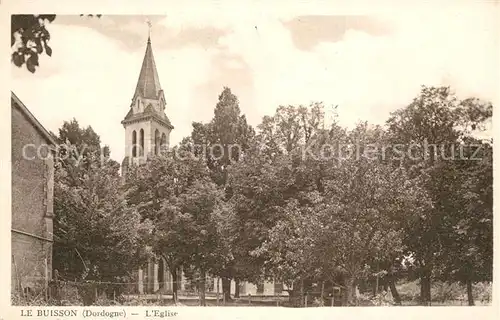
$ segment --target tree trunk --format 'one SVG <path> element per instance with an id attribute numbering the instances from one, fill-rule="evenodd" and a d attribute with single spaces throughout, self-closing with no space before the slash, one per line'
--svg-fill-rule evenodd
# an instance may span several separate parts
<path id="1" fill-rule="evenodd" d="M 471 280 L 467 280 L 466 284 L 467 286 L 467 290 L 468 304 L 469 306 L 473 306 L 475 305 L 474 300 L 472 289 L 472 282 Z"/>
<path id="2" fill-rule="evenodd" d="M 356 291 L 354 278 L 350 276 L 346 276 L 345 283 L 345 294 L 344 301 L 346 302 L 346 306 L 352 306 L 356 305 Z"/>
<path id="3" fill-rule="evenodd" d="M 230 293 L 231 285 L 231 279 L 227 278 L 222 278 L 222 289 L 225 300 L 227 302 L 231 300 L 231 291 Z"/>
<path id="4" fill-rule="evenodd" d="M 220 292 L 219 287 L 220 279 L 221 278 L 217 277 L 216 290 L 216 295 L 217 305 L 219 305 L 219 294 Z"/>
<path id="5" fill-rule="evenodd" d="M 199 291 L 201 306 L 206 306 L 205 292 L 206 290 L 206 273 L 204 269 L 201 269 L 200 276 L 199 287 Z"/>
<path id="6" fill-rule="evenodd" d="M 308 307 L 307 306 L 304 299 L 307 294 L 304 289 L 305 289 L 304 280 L 302 279 L 300 283 L 300 306 L 304 307 Z"/>
<path id="7" fill-rule="evenodd" d="M 240 296 L 240 281 L 239 279 L 235 279 L 235 298 L 239 298 Z"/>
<path id="8" fill-rule="evenodd" d="M 170 268 L 170 272 L 173 280 L 172 283 L 172 299 L 174 303 L 177 303 L 178 301 L 178 289 L 177 268 Z"/>
<path id="9" fill-rule="evenodd" d="M 291 306 L 296 307 L 300 307 L 301 305 L 301 301 L 303 301 L 303 297 L 301 295 L 300 285 L 300 281 L 299 280 L 295 280 L 292 284 L 293 289 L 292 290 L 288 290 L 289 294 L 289 302 Z"/>
<path id="10" fill-rule="evenodd" d="M 431 284 L 430 273 L 428 270 L 424 270 L 421 276 L 420 281 L 421 292 L 420 295 L 421 305 L 425 306 L 429 306 L 431 303 Z"/>
<path id="11" fill-rule="evenodd" d="M 394 275 L 393 277 L 392 275 L 387 278 L 387 281 L 390 288 L 392 296 L 397 306 L 398 305 L 402 305 L 400 296 L 395 285 Z"/>

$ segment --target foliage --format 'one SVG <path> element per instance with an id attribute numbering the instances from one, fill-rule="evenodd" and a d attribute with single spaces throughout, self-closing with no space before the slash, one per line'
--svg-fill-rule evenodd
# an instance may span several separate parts
<path id="1" fill-rule="evenodd" d="M 358 305 L 367 306 L 391 306 L 395 305 L 394 301 L 392 297 L 388 292 L 383 291 L 374 296 L 362 294 L 357 298 L 358 302 L 357 301 Z"/>
<path id="2" fill-rule="evenodd" d="M 148 243 L 156 254 L 164 258 L 173 274 L 182 266 L 187 274 L 191 273 L 191 279 L 202 277 L 206 273 L 216 273 L 227 258 L 228 251 L 224 247 L 220 224 L 223 220 L 224 210 L 222 201 L 224 192 L 212 182 L 209 176 L 209 170 L 205 165 L 204 158 L 198 158 L 190 152 L 188 144 L 190 140 L 185 140 L 183 144 L 171 152 L 154 157 L 150 157 L 144 164 L 129 168 L 127 175 L 127 204 L 138 211 L 143 219 L 148 219 L 152 221 L 154 228 Z"/>
<path id="3" fill-rule="evenodd" d="M 52 50 L 48 43 L 50 39 L 50 34 L 44 25 L 53 21 L 56 17 L 56 15 L 11 15 L 11 47 L 15 48 L 12 54 L 12 62 L 19 67 L 26 65 L 26 68 L 32 73 L 34 73 L 39 65 L 39 55 L 45 52 L 48 56 L 52 56 Z"/>
<path id="4" fill-rule="evenodd" d="M 11 57 L 12 63 L 18 67 L 25 65 L 27 69 L 32 73 L 36 72 L 37 67 L 39 67 L 39 56 L 45 52 L 48 56 L 52 56 L 52 49 L 49 44 L 51 37 L 49 32 L 46 27 L 47 24 L 52 22 L 56 19 L 56 15 L 39 15 L 15 14 L 11 16 L 11 47 L 13 50 Z M 101 15 L 95 15 L 99 19 Z M 93 15 L 87 15 L 92 17 Z"/>
<path id="5" fill-rule="evenodd" d="M 344 276 L 352 300 L 355 281 L 367 276 L 366 264 L 372 259 L 392 259 L 402 253 L 402 236 L 400 226 L 401 221 L 411 221 L 428 205 L 425 194 L 416 181 L 409 179 L 404 168 L 394 169 L 376 157 L 372 158 L 362 152 L 360 157 L 354 156 L 342 159 L 335 149 L 326 154 L 322 146 L 345 145 L 363 150 L 370 145 L 381 141 L 381 128 L 371 128 L 364 123 L 349 132 L 334 125 L 327 131 L 317 126 L 300 134 L 302 128 L 312 128 L 305 126 L 296 127 L 292 107 L 276 111 L 285 114 L 265 122 L 269 124 L 278 120 L 277 128 L 286 128 L 290 131 L 278 130 L 279 134 L 273 135 L 270 128 L 265 141 L 282 141 L 280 145 L 285 146 L 277 154 L 270 154 L 268 164 L 258 164 L 256 168 L 272 167 L 274 171 L 268 170 L 255 181 L 247 181 L 248 173 L 241 167 L 235 168 L 238 183 L 245 189 L 253 188 L 259 190 L 267 201 L 255 201 L 269 209 L 259 208 L 256 212 L 271 211 L 267 216 L 259 217 L 259 221 L 275 218 L 269 222 L 267 237 L 262 239 L 263 245 L 254 253 L 258 256 L 265 256 L 271 274 L 292 283 L 310 276 L 335 281 L 339 275 Z M 313 105 L 308 118 L 317 120 L 306 123 L 322 123 L 321 117 L 316 117 L 319 105 Z M 316 146 L 305 156 L 300 150 L 311 144 Z M 248 199 L 261 200 L 249 189 Z M 296 108 L 296 114 L 306 115 L 304 108 Z M 271 184 L 269 188 L 262 189 L 267 178 Z M 243 208 L 253 208 L 248 202 Z M 271 136 L 282 136 L 272 140 Z"/>
<path id="6" fill-rule="evenodd" d="M 420 296 L 420 291 L 419 282 L 418 280 L 414 280 L 412 281 L 401 281 L 397 285 L 397 289 L 402 300 L 405 301 L 409 301 L 416 302 L 419 300 Z"/>
<path id="7" fill-rule="evenodd" d="M 224 191 L 224 199 L 227 203 L 233 196 L 233 188 L 228 182 L 230 168 L 236 163 L 241 160 L 248 151 L 255 135 L 254 129 L 248 124 L 245 115 L 241 115 L 238 98 L 233 94 L 229 88 L 225 87 L 220 95 L 214 110 L 214 115 L 211 121 L 205 124 L 199 123 L 193 123 L 193 129 L 189 143 L 192 152 L 197 156 L 203 158 L 210 172 L 210 179 Z M 230 285 L 229 278 L 249 279 L 258 272 L 259 266 L 249 262 L 250 258 L 247 251 L 241 245 L 241 231 L 242 225 L 238 221 L 239 217 L 230 212 L 234 208 L 234 201 L 226 205 L 223 211 L 229 219 L 234 222 L 233 226 L 224 223 L 218 232 L 226 236 L 221 238 L 221 245 L 226 253 L 224 259 L 214 266 L 213 271 L 223 279 L 223 291 L 226 296 L 226 300 L 230 299 L 229 289 Z"/>
<path id="8" fill-rule="evenodd" d="M 219 100 L 214 110 L 214 117 L 208 124 L 197 123 L 193 123 L 193 130 L 191 135 L 192 141 L 196 148 L 193 153 L 198 156 L 202 154 L 206 160 L 207 165 L 211 172 L 211 178 L 217 185 L 222 186 L 226 185 L 227 175 L 227 169 L 230 164 L 238 161 L 242 155 L 249 147 L 250 142 L 254 134 L 253 128 L 247 124 L 246 117 L 240 114 L 239 101 L 229 88 L 225 87 L 219 96 Z"/>
<path id="9" fill-rule="evenodd" d="M 423 87 L 421 93 L 410 105 L 393 113 L 387 122 L 389 139 L 393 145 L 398 144 L 407 150 L 412 148 L 413 154 L 393 162 L 396 166 L 402 165 L 408 170 L 410 177 L 419 177 L 422 185 L 431 198 L 432 204 L 418 220 L 404 226 L 406 236 L 404 242 L 406 253 L 412 256 L 415 275 L 421 279 L 421 297 L 424 304 L 431 302 L 431 279 L 474 281 L 482 279 L 487 280 L 490 270 L 492 234 L 491 229 L 492 200 L 491 163 L 487 150 L 492 149 L 485 144 L 481 148 L 486 154 L 480 162 L 471 160 L 472 153 L 471 144 L 476 143 L 471 135 L 473 130 L 480 128 L 492 115 L 492 106 L 477 99 L 458 100 L 448 87 L 435 88 L 431 87 Z M 470 277 L 474 273 L 482 278 Z M 464 228 L 470 230 L 464 233 Z"/>
<path id="10" fill-rule="evenodd" d="M 223 277 L 223 292 L 228 293 L 228 278 L 258 283 L 265 279 L 281 280 L 292 287 L 290 301 L 314 282 L 325 282 L 342 288 L 344 304 L 391 305 L 402 300 L 419 300 L 422 304 L 453 299 L 468 294 L 469 301 L 480 294 L 483 300 L 489 299 L 487 286 L 471 284 L 492 279 L 492 141 L 478 141 L 473 135 L 491 116 L 491 105 L 476 99 L 458 100 L 448 88 L 424 88 L 418 97 L 406 107 L 393 113 L 384 127 L 360 123 L 351 129 L 341 128 L 336 120 L 326 125 L 324 106 L 320 103 L 303 106 L 279 106 L 273 116 L 264 116 L 257 135 L 240 112 L 237 98 L 226 87 L 221 94 L 211 123 L 193 123 L 193 133 L 170 152 L 148 158 L 143 164 L 130 166 L 122 182 L 118 174 L 118 165 L 109 160 L 109 149 L 101 150 L 99 138 L 90 128 L 80 129 L 77 122 L 66 123 L 60 131 L 58 140 L 71 146 L 61 151 L 66 157 L 58 162 L 56 177 L 57 208 L 61 213 L 57 226 L 79 242 L 77 261 L 85 262 L 72 268 L 82 273 L 82 265 L 92 265 L 87 273 L 97 277 L 134 268 L 145 260 L 144 247 L 148 246 L 156 256 L 165 258 L 173 274 L 182 265 L 187 275 L 204 292 L 204 279 L 209 275 Z M 377 275 L 391 290 L 392 295 L 382 290 L 375 296 L 355 297 L 356 287 L 361 281 L 371 281 Z M 126 256 L 134 261 L 121 264 L 120 270 L 114 270 L 106 261 L 122 261 Z M 453 152 L 467 159 L 452 159 L 442 156 L 446 152 Z M 81 227 L 64 229 L 69 220 Z M 105 247 L 117 248 L 117 253 L 105 252 Z M 400 150 L 413 150 L 411 156 Z M 402 278 L 406 283 L 394 286 Z M 472 161 L 473 154 L 481 159 Z"/>
<path id="11" fill-rule="evenodd" d="M 83 161 L 80 155 L 84 152 L 79 152 L 77 145 L 71 144 L 60 145 L 58 159 L 55 172 L 54 203 L 55 219 L 54 223 L 55 245 L 53 266 L 64 276 L 82 279 L 107 280 L 120 280 L 127 276 L 129 272 L 139 265 L 144 258 L 144 239 L 151 229 L 151 224 L 147 221 L 141 221 L 137 211 L 127 206 L 121 186 L 121 180 L 116 163 L 108 158 L 102 158 L 98 151 L 98 136 L 89 128 L 82 130 L 75 120 L 71 123 L 65 123 L 60 131 L 59 140 L 68 140 L 72 137 L 81 137 L 74 141 L 81 145 L 92 145 L 93 149 L 87 147 Z"/>
<path id="12" fill-rule="evenodd" d="M 479 282 L 474 285 L 473 289 L 474 293 L 473 292 L 474 296 L 478 300 L 483 303 L 488 304 L 492 302 L 492 291 L 493 287 L 491 282 Z"/>
<path id="13" fill-rule="evenodd" d="M 431 289 L 432 301 L 445 302 L 451 300 L 460 300 L 465 294 L 464 286 L 460 286 L 459 282 L 451 283 L 434 282 Z"/>

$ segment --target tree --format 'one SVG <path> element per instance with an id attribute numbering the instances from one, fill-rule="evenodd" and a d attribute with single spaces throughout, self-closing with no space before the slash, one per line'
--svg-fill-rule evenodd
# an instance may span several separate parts
<path id="1" fill-rule="evenodd" d="M 55 239 L 53 263 L 54 269 L 58 270 L 63 277 L 115 282 L 130 280 L 130 271 L 139 266 L 146 257 L 144 250 L 144 242 L 152 227 L 148 221 L 141 221 L 138 212 L 127 207 L 118 170 L 117 163 L 106 157 L 101 157 L 98 135 L 90 127 L 82 130 L 75 120 L 64 124 L 57 139 L 68 143 L 60 145 L 55 171 L 54 204 L 55 213 L 54 232 Z M 77 145 L 92 145 L 84 153 Z M 96 295 L 92 294 L 90 300 L 86 299 L 85 304 L 91 304 Z M 70 138 L 77 144 L 69 143 Z"/>
<path id="2" fill-rule="evenodd" d="M 137 210 L 143 219 L 150 219 L 155 227 L 149 241 L 150 246 L 157 256 L 165 259 L 173 279 L 177 279 L 177 273 L 181 266 L 186 272 L 193 266 L 197 272 L 212 272 L 219 260 L 210 259 L 206 263 L 194 260 L 203 244 L 202 240 L 193 228 L 204 228 L 198 225 L 206 222 L 198 219 L 212 211 L 211 207 L 201 208 L 195 213 L 192 202 L 201 201 L 196 190 L 213 187 L 209 177 L 209 172 L 204 158 L 195 156 L 191 151 L 192 143 L 191 139 L 185 138 L 180 145 L 169 152 L 156 156 L 148 158 L 145 163 L 138 166 L 131 166 L 127 172 L 126 184 L 128 205 Z M 211 225 L 209 236 L 211 241 L 217 241 L 211 244 L 210 250 L 215 255 L 219 243 L 215 226 Z M 177 303 L 178 295 L 177 282 L 173 282 L 173 300 Z M 211 191 L 215 192 L 214 197 L 219 196 L 213 189 L 206 189 L 207 192 Z M 210 219 L 210 225 L 216 220 Z M 192 247 L 197 252 L 191 252 Z M 203 204 L 208 206 L 208 202 Z"/>
<path id="3" fill-rule="evenodd" d="M 355 304 L 354 290 L 356 282 L 367 277 L 370 270 L 366 268 L 375 256 L 377 260 L 392 259 L 402 252 L 402 234 L 398 224 L 403 220 L 412 220 L 426 204 L 425 195 L 419 188 L 417 183 L 408 179 L 403 168 L 395 170 L 381 159 L 380 154 L 370 155 L 368 149 L 377 144 L 383 145 L 381 128 L 371 128 L 365 124 L 360 124 L 343 139 L 338 135 L 341 141 L 349 142 L 346 147 L 359 151 L 347 157 L 341 157 L 337 150 L 332 154 L 326 153 L 323 147 L 317 148 L 309 154 L 311 161 L 304 160 L 303 164 L 306 168 L 315 162 L 322 163 L 325 169 L 321 184 L 323 188 L 303 189 L 288 200 L 281 220 L 269 231 L 270 237 L 259 250 L 267 251 L 270 257 L 269 261 L 275 274 L 286 274 L 290 282 L 297 283 L 305 278 L 328 279 L 332 284 L 342 280 L 345 292 L 344 303 Z M 333 141 L 340 141 L 332 134 L 332 140 L 327 140 L 327 145 L 334 146 Z"/>
<path id="4" fill-rule="evenodd" d="M 492 222 L 493 216 L 492 145 L 472 139 L 468 142 L 475 146 L 464 151 L 466 158 L 462 160 L 458 160 L 449 165 L 447 177 L 448 185 L 452 187 L 454 208 L 452 213 L 446 221 L 446 227 L 448 231 L 440 258 L 442 262 L 439 267 L 438 276 L 445 281 L 458 281 L 466 285 L 469 305 L 474 305 L 472 286 L 475 282 L 484 281 L 492 281 L 493 263 L 493 239 Z M 473 153 L 476 160 L 471 160 Z"/>
<path id="5" fill-rule="evenodd" d="M 328 165 L 327 161 L 309 152 L 318 152 L 331 137 L 339 138 L 338 144 L 343 131 L 334 124 L 326 131 L 324 124 L 324 108 L 322 104 L 314 103 L 309 106 L 298 106 L 278 107 L 274 116 L 264 118 L 259 127 L 260 131 L 253 144 L 241 161 L 231 167 L 228 182 L 234 194 L 232 200 L 241 237 L 237 246 L 242 252 L 249 252 L 244 259 L 238 259 L 246 262 L 240 268 L 244 270 L 247 278 L 257 281 L 270 278 L 290 283 L 300 283 L 308 271 L 299 270 L 290 262 L 286 272 L 281 255 L 276 256 L 269 242 L 271 238 L 282 239 L 288 236 L 295 238 L 292 233 L 286 231 L 289 226 L 282 223 L 290 217 L 290 211 L 300 212 L 311 204 L 311 193 L 324 191 L 323 181 L 326 177 L 325 167 Z M 299 244 L 291 239 L 294 246 Z M 295 289 L 292 294 L 299 292 Z"/>
<path id="6" fill-rule="evenodd" d="M 192 149 L 193 153 L 197 156 L 201 156 L 206 160 L 206 164 L 210 171 L 210 176 L 213 182 L 219 187 L 224 189 L 226 202 L 232 197 L 232 188 L 227 184 L 228 176 L 228 170 L 232 165 L 240 160 L 243 155 L 249 148 L 255 134 L 253 129 L 247 122 L 245 115 L 241 115 L 238 98 L 233 94 L 229 88 L 225 87 L 219 96 L 219 100 L 214 110 L 214 115 L 211 121 L 207 124 L 197 123 L 193 123 L 193 130 L 191 135 Z M 232 263 L 229 262 L 218 274 L 222 279 L 223 292 L 226 300 L 230 300 L 230 284 L 231 278 L 235 278 L 237 285 L 240 279 L 244 277 L 233 265 L 242 258 L 236 255 Z M 225 247 L 237 247 L 228 243 Z M 236 289 L 236 296 L 238 296 L 238 289 Z M 235 287 L 239 289 L 239 284 Z"/>
<path id="7" fill-rule="evenodd" d="M 257 250 L 268 237 L 269 230 L 280 220 L 282 212 L 281 208 L 285 205 L 284 193 L 293 183 L 293 177 L 290 170 L 291 166 L 289 159 L 285 156 L 275 159 L 274 163 L 270 163 L 268 158 L 262 156 L 255 150 L 251 149 L 242 161 L 233 165 L 230 169 L 228 182 L 234 192 L 231 202 L 234 211 L 235 219 L 233 226 L 236 235 L 234 247 L 238 250 L 232 253 L 237 257 L 235 267 L 249 280 L 253 282 L 259 282 L 264 275 L 264 264 L 267 258 L 262 251 L 257 255 L 253 255 L 252 251 Z"/>
<path id="8" fill-rule="evenodd" d="M 207 273 L 214 273 L 214 268 L 220 259 L 225 259 L 224 252 L 219 249 L 220 240 L 217 225 L 218 220 L 216 216 L 223 199 L 223 192 L 208 178 L 195 181 L 180 197 L 180 211 L 184 217 L 186 244 L 183 249 L 185 250 L 189 257 L 187 265 L 195 271 L 195 275 L 200 278 L 197 280 L 202 306 L 206 306 L 205 297 L 205 285 Z"/>
<path id="9" fill-rule="evenodd" d="M 454 217 L 464 210 L 457 208 L 463 193 L 463 180 L 458 177 L 462 174 L 455 170 L 459 151 L 466 144 L 473 130 L 478 128 L 491 117 L 492 106 L 477 99 L 458 100 L 448 87 L 423 87 L 419 96 L 408 106 L 393 113 L 387 123 L 391 144 L 402 148 L 391 155 L 395 166 L 402 165 L 406 167 L 411 177 L 419 177 L 433 204 L 413 225 L 406 225 L 406 238 L 404 242 L 408 253 L 413 257 L 417 277 L 421 279 L 421 303 L 425 305 L 430 303 L 431 278 L 439 276 L 439 271 L 446 262 L 445 252 L 454 256 L 461 255 L 457 252 L 448 252 L 445 244 L 450 241 L 449 235 L 454 234 L 451 221 L 456 221 Z M 474 208 L 479 204 L 471 201 L 467 204 Z M 413 153 L 401 153 L 400 150 L 411 150 Z"/>
<path id="10" fill-rule="evenodd" d="M 46 27 L 47 23 L 55 21 L 56 15 L 37 15 L 15 14 L 11 16 L 11 47 L 14 49 L 12 55 L 12 63 L 18 67 L 25 65 L 28 70 L 32 73 L 36 73 L 36 68 L 39 67 L 39 55 L 45 52 L 48 56 L 52 56 L 52 49 L 48 44 L 50 40 L 50 34 Z M 98 18 L 102 15 L 96 15 Z"/>
<path id="11" fill-rule="evenodd" d="M 227 179 L 227 168 L 233 163 L 238 161 L 242 155 L 249 147 L 255 132 L 252 127 L 247 124 L 245 115 L 241 115 L 240 111 L 238 98 L 234 95 L 228 87 L 225 87 L 219 96 L 219 100 L 214 110 L 214 116 L 208 124 L 193 123 L 193 131 L 191 137 L 195 146 L 202 149 L 196 150 L 195 154 L 199 155 L 202 151 L 211 172 L 212 179 L 218 186 L 225 186 Z M 230 193 L 226 196 L 230 197 Z"/>

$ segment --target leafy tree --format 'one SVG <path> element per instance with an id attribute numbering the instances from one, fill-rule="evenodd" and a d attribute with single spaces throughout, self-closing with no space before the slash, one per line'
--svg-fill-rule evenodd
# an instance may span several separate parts
<path id="1" fill-rule="evenodd" d="M 131 278 L 129 272 L 140 265 L 145 258 L 144 241 L 151 229 L 151 224 L 147 221 L 142 222 L 138 213 L 126 205 L 117 163 L 106 157 L 101 157 L 98 135 L 90 127 L 82 130 L 75 120 L 64 124 L 57 139 L 68 143 L 59 145 L 59 152 L 55 170 L 54 205 L 55 212 L 54 233 L 56 241 L 54 247 L 53 267 L 64 277 L 104 281 L 123 281 Z M 94 146 L 83 151 L 77 146 L 88 145 Z M 92 298 L 84 303 L 89 304 L 93 302 Z M 70 139 L 77 144 L 69 143 Z"/>
<path id="2" fill-rule="evenodd" d="M 212 173 L 211 176 L 213 181 L 220 186 L 225 186 L 227 179 L 227 169 L 229 165 L 240 160 L 243 152 L 248 149 L 254 135 L 254 129 L 247 123 L 245 115 L 241 115 L 240 111 L 238 99 L 227 86 L 219 96 L 219 100 L 214 110 L 214 117 L 208 124 L 193 123 L 193 131 L 191 137 L 194 145 L 201 149 L 195 150 L 195 154 L 198 155 L 202 152 Z"/>
<path id="3" fill-rule="evenodd" d="M 308 107 L 302 106 L 279 107 L 274 116 L 265 118 L 259 127 L 260 131 L 250 149 L 246 152 L 243 160 L 231 167 L 228 182 L 234 193 L 232 200 L 239 227 L 239 231 L 242 236 L 237 247 L 243 252 L 251 253 L 239 261 L 246 261 L 240 268 L 244 270 L 246 265 L 246 276 L 254 281 L 262 281 L 262 277 L 289 282 L 300 282 L 307 272 L 300 270 L 291 271 L 294 267 L 285 272 L 281 259 L 274 256 L 272 250 L 266 244 L 271 237 L 283 238 L 291 234 L 285 232 L 286 226 L 279 222 L 286 219 L 291 202 L 298 207 L 293 210 L 300 211 L 302 206 L 307 206 L 311 203 L 310 192 L 324 192 L 323 180 L 326 176 L 325 168 L 329 164 L 316 154 L 308 154 L 312 151 L 318 152 L 331 135 L 340 138 L 342 130 L 335 125 L 331 126 L 330 130 L 325 130 L 323 105 L 316 103 Z M 282 228 L 281 231 L 271 232 L 275 227 Z M 281 232 L 286 233 L 277 236 Z"/>
<path id="4" fill-rule="evenodd" d="M 50 40 L 50 34 L 46 27 L 47 23 L 51 23 L 56 19 L 56 15 L 37 15 L 15 14 L 11 16 L 11 47 L 14 49 L 12 55 L 12 63 L 18 67 L 26 66 L 26 67 L 31 73 L 35 73 L 37 67 L 39 67 L 39 55 L 45 52 L 48 56 L 52 56 L 52 49 L 48 44 Z M 97 15 L 95 16 L 99 17 L 102 15 Z"/>
<path id="5" fill-rule="evenodd" d="M 205 284 L 207 273 L 212 273 L 214 267 L 221 258 L 224 259 L 224 252 L 219 249 L 220 240 L 218 231 L 216 215 L 220 204 L 223 198 L 223 193 L 207 176 L 207 179 L 195 181 L 179 198 L 180 204 L 180 211 L 184 217 L 186 246 L 183 248 L 189 256 L 187 265 L 196 271 L 195 275 L 199 276 L 198 285 L 202 305 L 206 306 L 205 297 Z M 222 252 L 222 256 L 218 254 Z"/>
<path id="6" fill-rule="evenodd" d="M 235 214 L 234 231 L 237 235 L 235 247 L 237 251 L 232 253 L 238 256 L 236 263 L 239 272 L 244 273 L 251 282 L 258 282 L 264 274 L 264 264 L 267 256 L 260 254 L 256 256 L 250 253 L 259 248 L 263 241 L 267 239 L 269 230 L 279 221 L 282 213 L 281 209 L 285 204 L 284 193 L 294 183 L 290 168 L 290 161 L 285 155 L 270 164 L 265 157 L 261 157 L 258 153 L 249 152 L 243 161 L 234 165 L 230 169 L 230 178 L 229 183 L 234 193 L 231 201 Z"/>
<path id="7" fill-rule="evenodd" d="M 144 164 L 130 167 L 127 173 L 126 183 L 128 204 L 139 212 L 143 219 L 149 219 L 154 223 L 154 229 L 149 243 L 156 255 L 164 258 L 174 279 L 177 279 L 177 273 L 181 266 L 188 275 L 190 270 L 203 273 L 213 273 L 217 265 L 225 257 L 218 254 L 219 239 L 215 219 L 203 217 L 213 211 L 219 195 L 213 188 L 217 188 L 210 180 L 204 157 L 197 158 L 191 151 L 192 141 L 188 138 L 170 152 L 148 158 Z M 217 200 L 213 199 L 212 207 L 208 206 L 209 202 L 203 203 L 204 207 L 195 210 L 195 205 L 190 202 L 203 201 L 199 197 L 198 191 L 204 196 L 213 195 Z M 205 262 L 199 259 L 200 250 L 208 246 L 205 254 L 211 253 L 220 259 L 209 259 Z M 174 282 L 173 291 L 173 298 L 176 302 L 178 298 L 178 284 Z M 203 228 L 203 223 L 210 223 L 210 228 L 202 232 L 196 228 Z M 199 236 L 198 230 L 202 233 L 210 231 L 207 236 L 208 240 Z M 210 189 L 199 191 L 205 187 Z"/>
<path id="8" fill-rule="evenodd" d="M 450 282 L 457 281 L 466 284 L 469 305 L 474 305 L 474 300 L 472 287 L 475 282 L 492 281 L 493 253 L 493 234 L 492 229 L 493 209 L 492 148 L 490 144 L 470 139 L 474 146 L 464 150 L 465 159 L 454 161 L 447 169 L 448 186 L 452 188 L 450 197 L 453 202 L 453 212 L 446 219 L 447 236 L 440 256 L 442 262 L 438 269 L 439 278 Z M 471 160 L 473 153 L 476 160 Z"/>
<path id="9" fill-rule="evenodd" d="M 422 304 L 429 304 L 431 300 L 431 279 L 439 276 L 440 267 L 445 263 L 446 243 L 450 240 L 449 235 L 454 234 L 451 221 L 456 221 L 454 216 L 463 211 L 456 207 L 463 194 L 463 180 L 457 177 L 463 169 L 458 170 L 456 157 L 452 154 L 463 146 L 470 136 L 472 130 L 476 129 L 491 117 L 492 105 L 475 99 L 458 100 L 448 87 L 423 87 L 419 96 L 408 106 L 393 113 L 388 122 L 388 131 L 392 145 L 402 147 L 398 152 L 391 155 L 395 166 L 402 165 L 406 167 L 411 177 L 419 177 L 433 204 L 413 225 L 406 225 L 406 238 L 404 242 L 408 253 L 412 256 L 417 277 L 420 278 Z M 479 204 L 472 201 L 467 204 L 473 207 Z M 400 150 L 410 150 L 413 152 L 401 154 Z M 456 257 L 459 253 L 449 253 Z"/>
<path id="10" fill-rule="evenodd" d="M 11 15 L 11 47 L 15 47 L 15 50 L 12 54 L 12 62 L 19 67 L 25 65 L 30 72 L 34 73 L 39 65 L 39 54 L 45 52 L 48 56 L 52 56 L 52 50 L 48 43 L 50 39 L 50 34 L 44 25 L 53 21 L 56 17 L 56 15 Z"/>
<path id="11" fill-rule="evenodd" d="M 224 189 L 225 193 L 225 199 L 228 200 L 232 197 L 232 188 L 227 184 L 228 176 L 228 171 L 231 165 L 239 161 L 243 155 L 249 148 L 255 133 L 252 127 L 248 124 L 245 116 L 241 114 L 238 98 L 233 94 L 229 88 L 225 87 L 219 96 L 219 100 L 214 110 L 214 116 L 210 122 L 205 124 L 199 123 L 193 123 L 193 130 L 191 135 L 192 149 L 193 153 L 197 156 L 203 156 L 210 171 L 210 176 L 213 182 L 218 186 Z M 245 277 L 234 265 L 241 257 L 235 255 L 233 262 L 228 262 L 227 266 L 222 266 L 218 275 L 222 278 L 222 287 L 226 300 L 230 300 L 230 284 L 231 278 L 235 278 L 236 282 Z M 226 247 L 236 247 L 228 243 Z M 235 295 L 238 296 L 238 288 Z M 235 287 L 239 288 L 239 284 Z"/>
<path id="12" fill-rule="evenodd" d="M 366 124 L 361 124 L 345 137 L 350 142 L 349 146 L 358 150 L 358 153 L 348 157 L 341 158 L 339 154 L 309 154 L 314 161 L 329 161 L 329 166 L 323 163 L 326 167 L 322 182 L 324 190 L 316 189 L 303 189 L 301 198 L 297 195 L 289 200 L 281 220 L 269 231 L 270 237 L 260 249 L 269 253 L 273 272 L 277 274 L 285 274 L 289 281 L 294 283 L 310 276 L 321 279 L 327 279 L 332 283 L 338 283 L 339 279 L 343 282 L 345 303 L 356 304 L 354 290 L 356 282 L 367 277 L 369 273 L 368 264 L 375 256 L 378 260 L 390 259 L 402 253 L 402 236 L 399 224 L 401 220 L 411 220 L 425 205 L 425 195 L 420 191 L 416 182 L 408 180 L 403 169 L 395 170 L 381 160 L 380 155 L 370 156 L 366 149 L 380 140 L 380 128 L 370 129 Z M 309 166 L 311 162 L 304 161 L 304 165 Z"/>

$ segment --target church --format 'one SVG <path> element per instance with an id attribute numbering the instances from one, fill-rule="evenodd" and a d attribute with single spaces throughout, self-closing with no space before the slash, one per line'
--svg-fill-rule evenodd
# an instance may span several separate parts
<path id="1" fill-rule="evenodd" d="M 170 133 L 174 128 L 166 114 L 166 101 L 164 92 L 161 87 L 153 53 L 150 36 L 148 37 L 146 49 L 138 80 L 128 112 L 121 122 L 125 130 L 125 156 L 122 163 L 122 174 L 124 175 L 128 167 L 133 164 L 140 164 L 145 162 L 148 155 L 156 155 L 170 147 Z M 181 269 L 178 273 L 178 279 L 173 279 L 163 258 L 160 258 L 156 261 L 150 260 L 144 269 L 139 269 L 137 273 L 138 283 L 137 292 L 142 293 L 172 293 L 173 282 L 177 281 L 179 293 L 190 290 L 190 284 L 186 279 Z M 283 287 L 280 283 L 266 282 L 257 286 L 250 283 L 241 282 L 239 289 L 240 294 L 267 295 L 281 294 Z M 217 279 L 207 280 L 207 291 L 217 292 Z M 231 281 L 231 293 L 234 294 L 236 290 L 234 281 Z"/>

